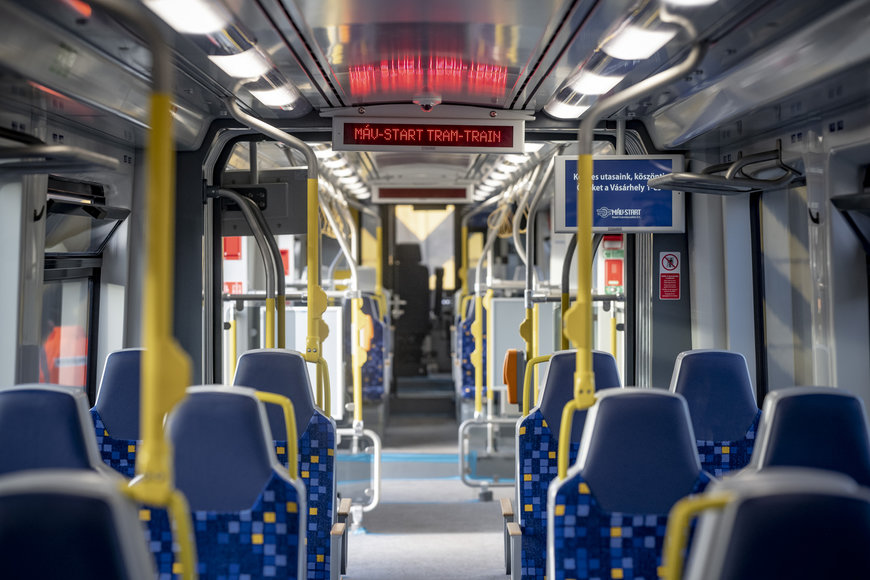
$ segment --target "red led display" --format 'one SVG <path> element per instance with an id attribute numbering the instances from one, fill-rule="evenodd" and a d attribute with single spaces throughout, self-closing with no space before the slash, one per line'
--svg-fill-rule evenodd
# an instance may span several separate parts
<path id="1" fill-rule="evenodd" d="M 424 124 L 374 123 L 346 123 L 344 126 L 343 145 L 384 145 L 426 147 L 489 148 L 509 148 L 514 146 L 514 128 L 510 125 L 480 125 Z"/>

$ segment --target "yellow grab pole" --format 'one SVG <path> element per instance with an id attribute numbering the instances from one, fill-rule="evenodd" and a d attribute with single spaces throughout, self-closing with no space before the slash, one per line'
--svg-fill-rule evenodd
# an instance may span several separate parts
<path id="1" fill-rule="evenodd" d="M 236 319 L 232 319 L 229 324 L 230 326 L 229 330 L 230 336 L 230 376 L 234 376 L 236 371 L 238 342 L 237 337 Z"/>
<path id="2" fill-rule="evenodd" d="M 287 397 L 274 393 L 262 391 L 256 391 L 255 396 L 264 403 L 278 405 L 282 409 L 285 422 L 285 429 L 287 437 L 287 445 L 288 469 L 291 479 L 297 479 L 298 475 L 298 432 L 295 417 L 294 407 L 291 400 Z"/>
<path id="3" fill-rule="evenodd" d="M 265 348 L 275 348 L 275 342 L 276 300 L 273 298 L 266 298 L 265 315 Z"/>
<path id="4" fill-rule="evenodd" d="M 535 303 L 533 307 L 532 318 L 532 348 L 531 355 L 534 357 L 539 355 L 540 345 L 540 303 Z M 540 381 L 540 367 L 535 367 L 535 398 L 537 401 Z"/>
<path id="5" fill-rule="evenodd" d="M 687 541 L 690 521 L 702 511 L 710 509 L 721 509 L 734 499 L 733 495 L 725 492 L 690 496 L 681 499 L 673 506 L 669 514 L 663 549 L 663 564 L 658 575 L 664 580 L 680 580 L 682 575 L 683 557 Z"/>
<path id="6" fill-rule="evenodd" d="M 318 389 L 322 402 L 317 404 L 321 405 L 321 408 L 327 415 L 331 415 L 331 392 L 330 387 L 328 367 L 325 359 L 321 357 L 316 361 L 317 369 L 317 375 Z"/>
<path id="7" fill-rule="evenodd" d="M 278 295 L 276 299 L 277 327 L 277 347 L 281 349 L 286 347 L 286 295 Z"/>
<path id="8" fill-rule="evenodd" d="M 560 332 L 561 350 L 566 350 L 570 348 L 569 340 L 565 331 L 565 316 L 570 306 L 570 295 L 567 293 L 561 293 L 561 319 L 562 331 Z"/>
<path id="9" fill-rule="evenodd" d="M 482 297 L 478 291 L 474 296 L 475 310 L 474 308 L 475 318 L 471 326 L 471 333 L 474 340 L 475 347 L 471 354 L 470 358 L 475 371 L 475 415 L 479 417 L 482 411 L 483 355 L 483 314 Z"/>
<path id="10" fill-rule="evenodd" d="M 531 409 L 530 397 L 531 389 L 530 384 L 533 370 L 538 364 L 550 361 L 552 354 L 533 357 L 527 361 L 524 375 L 523 398 L 523 416 L 527 416 Z"/>
<path id="11" fill-rule="evenodd" d="M 591 154 L 583 154 L 578 157 L 577 228 L 577 272 L 578 278 L 577 299 L 572 307 L 565 314 L 565 333 L 569 340 L 573 342 L 577 350 L 577 358 L 574 385 L 574 405 L 566 405 L 563 415 L 562 432 L 567 426 L 569 435 L 574 411 L 589 408 L 595 401 L 592 356 L 593 339 L 591 281 L 593 196 L 592 191 L 592 180 L 593 158 Z M 570 445 L 560 445 L 558 451 L 558 477 L 563 480 L 567 475 Z M 559 440 L 569 441 L 567 437 Z"/>
<path id="12" fill-rule="evenodd" d="M 494 381 L 493 377 L 495 373 L 493 371 L 494 363 L 492 356 L 487 356 L 487 365 L 488 369 L 487 373 L 488 381 L 490 384 L 487 388 L 487 401 L 491 403 L 494 399 L 494 390 L 492 387 Z M 492 289 L 488 289 L 485 294 L 483 301 L 483 312 L 487 313 L 491 312 L 492 302 L 494 296 L 494 292 Z M 493 317 L 486 315 L 487 322 L 486 337 L 493 337 Z"/>
<path id="13" fill-rule="evenodd" d="M 610 339 L 611 352 L 615 359 L 617 356 L 617 349 L 618 345 L 617 336 L 617 323 L 615 307 L 615 302 L 612 306 L 612 314 L 610 320 Z"/>
<path id="14" fill-rule="evenodd" d="M 534 339 L 535 335 L 534 330 L 534 323 L 533 308 L 525 308 L 525 317 L 519 327 L 519 336 L 523 339 L 526 353 L 526 359 L 529 360 L 535 356 Z"/>
<path id="15" fill-rule="evenodd" d="M 360 338 L 362 312 L 363 301 L 361 297 L 354 297 L 351 302 L 351 355 L 353 378 L 354 425 L 362 424 L 363 417 L 362 400 L 362 367 L 367 359 L 367 352 L 361 347 L 361 336 Z"/>
<path id="16" fill-rule="evenodd" d="M 376 249 L 375 272 L 375 295 L 380 307 L 380 319 L 385 322 L 387 318 L 387 309 L 386 300 L 383 291 L 383 228 L 379 224 L 376 228 Z"/>
<path id="17" fill-rule="evenodd" d="M 327 307 L 327 297 L 319 282 L 320 267 L 319 244 L 320 231 L 319 220 L 318 178 L 314 177 L 307 180 L 307 259 L 308 269 L 307 292 L 307 331 L 305 360 L 317 364 L 316 371 L 318 388 L 324 383 L 322 375 L 326 364 L 322 354 L 322 342 L 328 335 L 329 328 L 321 318 Z M 324 405 L 328 396 L 322 396 L 318 403 L 325 412 L 329 415 L 329 404 Z"/>
<path id="18" fill-rule="evenodd" d="M 466 296 L 469 294 L 468 285 L 468 226 L 461 226 L 460 245 L 460 267 L 459 274 L 461 282 L 461 296 Z"/>

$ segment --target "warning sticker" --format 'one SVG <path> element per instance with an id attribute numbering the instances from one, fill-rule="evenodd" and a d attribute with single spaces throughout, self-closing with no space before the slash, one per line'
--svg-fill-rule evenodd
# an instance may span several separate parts
<path id="1" fill-rule="evenodd" d="M 680 275 L 681 271 L 680 260 L 680 252 L 660 252 L 659 267 L 659 300 L 680 300 Z"/>

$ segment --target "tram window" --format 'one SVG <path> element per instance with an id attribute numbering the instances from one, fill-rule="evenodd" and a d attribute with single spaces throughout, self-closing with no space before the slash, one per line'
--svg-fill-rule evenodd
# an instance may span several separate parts
<path id="1" fill-rule="evenodd" d="M 762 197 L 762 234 L 764 242 L 764 296 L 776 298 L 765 300 L 765 329 L 767 341 L 768 386 L 773 389 L 786 385 L 808 385 L 813 383 L 811 306 L 812 284 L 809 262 L 809 247 L 807 215 L 806 186 L 796 186 L 784 190 L 767 192 Z"/>
<path id="2" fill-rule="evenodd" d="M 444 267 L 443 290 L 455 290 L 455 263 L 453 243 L 454 225 L 453 213 L 456 207 L 452 204 L 438 209 L 416 209 L 411 205 L 395 205 L 396 225 L 396 240 L 397 244 L 412 243 L 421 245 L 422 262 L 429 270 L 429 282 L 430 290 L 435 290 L 435 268 Z"/>
<path id="3" fill-rule="evenodd" d="M 101 207 L 70 203 L 49 199 L 46 227 L 45 253 L 50 254 L 78 254 L 99 255 L 111 235 L 129 213 L 127 209 Z"/>
<path id="4" fill-rule="evenodd" d="M 288 169 L 306 165 L 305 159 L 296 151 L 276 142 L 265 141 L 256 143 L 257 166 L 259 170 L 269 170 Z M 225 171 L 248 171 L 250 167 L 250 142 L 244 141 L 234 145 L 226 166 Z"/>
<path id="5" fill-rule="evenodd" d="M 85 388 L 88 384 L 89 327 L 91 299 L 91 282 L 89 278 L 52 281 L 45 281 L 42 300 L 42 346 L 40 354 L 40 382 Z"/>

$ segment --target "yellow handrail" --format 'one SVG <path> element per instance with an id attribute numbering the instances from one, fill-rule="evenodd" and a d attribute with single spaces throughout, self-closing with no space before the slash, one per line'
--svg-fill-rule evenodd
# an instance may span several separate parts
<path id="1" fill-rule="evenodd" d="M 276 297 L 277 329 L 277 346 L 280 350 L 286 348 L 286 296 L 282 294 Z"/>
<path id="2" fill-rule="evenodd" d="M 593 196 L 592 191 L 592 180 L 593 158 L 591 154 L 581 154 L 578 158 L 577 226 L 577 266 L 578 284 L 577 299 L 574 304 L 565 314 L 565 336 L 576 345 L 577 357 L 574 385 L 574 400 L 565 407 L 561 426 L 560 441 L 569 441 L 570 429 L 575 411 L 589 408 L 595 401 L 592 353 L 593 342 L 591 281 Z M 558 451 L 558 477 L 563 480 L 567 474 L 570 445 L 560 445 Z"/>
<path id="3" fill-rule="evenodd" d="M 461 283 L 461 293 L 460 295 L 464 297 L 469 295 L 468 286 L 468 226 L 461 226 L 460 243 L 460 264 L 459 275 Z"/>
<path id="4" fill-rule="evenodd" d="M 614 303 L 612 306 L 613 311 L 611 316 L 610 321 L 611 354 L 617 359 L 617 349 L 618 345 L 617 336 L 617 329 L 616 308 Z"/>
<path id="5" fill-rule="evenodd" d="M 144 39 L 152 54 L 149 131 L 146 149 L 147 177 L 146 206 L 146 260 L 143 313 L 140 425 L 142 440 L 139 446 L 135 476 L 124 489 L 124 494 L 141 503 L 167 507 L 175 526 L 175 539 L 179 545 L 183 579 L 196 579 L 196 549 L 191 533 L 190 513 L 184 496 L 175 489 L 172 473 L 172 449 L 163 432 L 163 419 L 173 406 L 184 398 L 191 375 L 191 361 L 173 337 L 173 284 L 175 217 L 175 160 L 172 113 L 173 73 L 169 48 L 152 15 L 139 5 L 118 0 L 94 0 L 93 3 L 104 8 L 132 28 Z"/>
<path id="6" fill-rule="evenodd" d="M 527 361 L 524 376 L 523 395 L 523 416 L 527 416 L 531 409 L 530 397 L 531 389 L 530 383 L 531 381 L 532 371 L 537 365 L 550 360 L 553 354 L 551 354 L 534 357 Z"/>
<path id="7" fill-rule="evenodd" d="M 285 423 L 285 429 L 287 437 L 287 445 L 288 469 L 290 478 L 294 480 L 298 478 L 298 432 L 295 417 L 295 410 L 292 402 L 288 397 L 274 393 L 263 391 L 256 391 L 255 396 L 261 401 L 268 404 L 272 404 L 280 406 L 283 412 Z"/>
<path id="8" fill-rule="evenodd" d="M 318 404 L 327 416 L 331 416 L 331 394 L 328 367 L 325 359 L 321 357 L 316 360 L 316 373 L 319 398 Z"/>
<path id="9" fill-rule="evenodd" d="M 487 373 L 488 381 L 490 384 L 486 392 L 488 402 L 492 402 L 494 399 L 494 390 L 492 387 L 494 381 L 493 377 L 495 373 L 493 371 L 494 362 L 492 356 L 487 356 Z M 494 292 L 492 289 L 488 289 L 485 294 L 483 300 L 483 312 L 491 312 L 492 302 L 494 296 Z M 493 326 L 494 322 L 491 316 L 486 316 L 487 324 L 486 336 L 491 337 L 493 336 Z"/>
<path id="10" fill-rule="evenodd" d="M 363 301 L 361 297 L 354 297 L 351 301 L 351 355 L 353 382 L 354 424 L 361 424 L 363 419 L 362 398 L 362 367 L 367 359 L 367 353 L 362 347 L 360 338 L 361 322 Z"/>
<path id="11" fill-rule="evenodd" d="M 533 308 L 525 308 L 525 316 L 519 327 L 519 334 L 524 342 L 526 359 L 529 360 L 535 356 L 534 347 L 535 342 L 534 321 Z"/>
<path id="12" fill-rule="evenodd" d="M 482 364 L 483 354 L 483 314 L 482 297 L 479 292 L 474 294 L 475 310 L 475 318 L 471 326 L 471 333 L 475 343 L 475 347 L 470 356 L 471 362 L 474 367 L 475 373 L 475 415 L 478 416 L 482 413 L 482 396 L 483 368 Z"/>
<path id="13" fill-rule="evenodd" d="M 376 247 L 375 274 L 375 286 L 374 293 L 379 305 L 380 320 L 386 322 L 387 318 L 387 305 L 383 290 L 383 228 L 379 224 L 376 228 L 376 237 L 375 235 Z"/>
<path id="14" fill-rule="evenodd" d="M 669 514 L 663 549 L 663 563 L 658 575 L 664 580 L 680 580 L 682 575 L 683 557 L 686 546 L 690 521 L 701 512 L 710 509 L 722 509 L 735 498 L 731 493 L 721 492 L 709 494 L 689 496 L 678 501 L 672 508 Z"/>
<path id="15" fill-rule="evenodd" d="M 275 348 L 275 333 L 276 311 L 276 300 L 273 298 L 266 298 L 265 303 L 265 348 Z"/>
<path id="16" fill-rule="evenodd" d="M 322 384 L 321 374 L 326 363 L 322 355 L 322 343 L 328 335 L 329 330 L 322 318 L 327 306 L 327 297 L 319 282 L 320 267 L 319 244 L 320 231 L 319 222 L 319 210 L 318 179 L 314 177 L 307 180 L 307 259 L 308 269 L 307 292 L 307 331 L 305 359 L 317 364 L 317 379 L 318 385 Z M 329 414 L 328 406 L 323 409 Z"/>
<path id="17" fill-rule="evenodd" d="M 540 304 L 536 302 L 533 306 L 532 319 L 532 349 L 530 353 L 532 358 L 540 354 Z M 534 385 L 535 397 L 537 401 L 539 393 L 538 393 L 540 382 L 540 367 L 535 367 Z"/>
<path id="18" fill-rule="evenodd" d="M 236 323 L 235 318 L 229 321 L 230 329 L 229 327 L 230 339 L 230 375 L 232 378 L 235 374 L 237 362 L 237 353 L 238 345 Z"/>
<path id="19" fill-rule="evenodd" d="M 565 316 L 570 306 L 570 295 L 567 293 L 561 293 L 561 318 L 560 322 L 561 326 L 560 338 L 561 344 L 561 350 L 567 350 L 570 346 L 568 338 L 565 329 L 565 321 L 564 323 Z"/>

